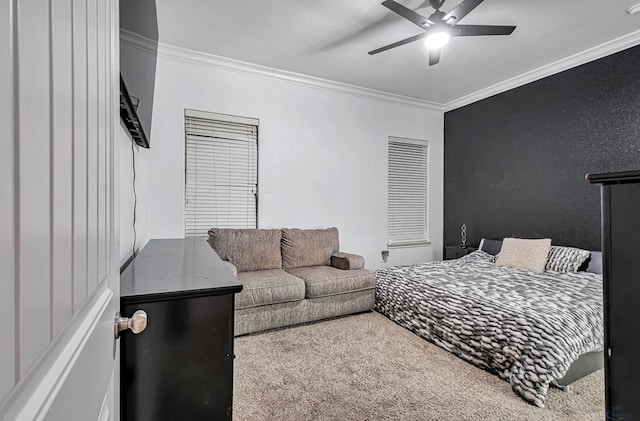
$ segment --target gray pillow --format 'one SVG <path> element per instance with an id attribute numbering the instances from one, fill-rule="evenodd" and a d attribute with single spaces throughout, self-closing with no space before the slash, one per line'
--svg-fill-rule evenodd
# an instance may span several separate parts
<path id="1" fill-rule="evenodd" d="M 209 243 L 219 256 L 223 260 L 229 261 L 237 268 L 237 272 L 242 272 L 282 268 L 281 249 L 280 251 L 281 231 L 278 229 L 235 229 L 213 228 L 209 230 Z"/>
<path id="2" fill-rule="evenodd" d="M 545 266 L 551 245 L 551 239 L 528 239 L 504 238 L 501 250 L 496 260 L 496 266 L 503 266 L 527 270 L 538 273 L 544 272 Z"/>
<path id="3" fill-rule="evenodd" d="M 339 250 L 339 241 L 337 228 L 333 227 L 326 229 L 311 229 L 307 230 L 297 229 L 282 229 L 282 259 L 284 268 L 292 268 L 314 266 L 327 266 L 331 264 L 331 255 Z"/>
<path id="4" fill-rule="evenodd" d="M 552 246 L 549 251 L 548 258 L 546 263 L 545 270 L 565 273 L 572 272 L 577 272 L 578 270 L 590 255 L 589 251 L 577 248 L 560 246 Z"/>

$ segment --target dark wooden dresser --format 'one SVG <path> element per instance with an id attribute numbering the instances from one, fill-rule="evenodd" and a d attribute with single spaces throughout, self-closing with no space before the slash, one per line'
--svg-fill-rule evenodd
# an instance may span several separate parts
<path id="1" fill-rule="evenodd" d="M 146 311 L 148 320 L 146 329 L 137 335 L 126 331 L 121 338 L 121 419 L 125 421 L 190 420 L 230 420 L 232 416 L 234 305 L 234 294 L 241 290 L 242 286 L 222 262 L 204 239 L 152 240 L 121 274 L 121 314 L 130 317 L 137 309 Z"/>
<path id="2" fill-rule="evenodd" d="M 600 174 L 590 174 L 587 178 L 591 183 L 601 184 L 602 208 L 602 236 L 603 258 L 605 333 L 605 386 L 607 419 L 623 420 L 640 419 L 640 399 L 638 399 L 640 388 L 640 310 L 640 257 L 636 249 L 640 242 L 640 170 L 616 173 Z"/>

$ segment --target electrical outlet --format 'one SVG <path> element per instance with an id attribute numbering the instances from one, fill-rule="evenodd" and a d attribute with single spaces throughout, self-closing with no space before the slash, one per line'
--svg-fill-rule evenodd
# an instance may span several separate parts
<path id="1" fill-rule="evenodd" d="M 388 259 L 389 253 L 389 251 L 388 250 L 384 250 L 381 252 L 382 258 L 383 263 L 386 263 Z"/>

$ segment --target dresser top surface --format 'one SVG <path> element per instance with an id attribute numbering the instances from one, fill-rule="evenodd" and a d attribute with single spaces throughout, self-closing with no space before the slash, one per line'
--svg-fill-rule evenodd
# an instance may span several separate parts
<path id="1" fill-rule="evenodd" d="M 242 285 L 203 238 L 192 239 L 169 239 L 151 240 L 122 273 L 120 284 L 120 294 L 123 302 L 133 302 L 155 298 L 160 299 L 171 299 L 234 293 L 238 292 L 242 289 Z"/>
<path id="2" fill-rule="evenodd" d="M 606 173 L 594 174 L 587 174 L 586 178 L 590 183 L 595 184 L 617 184 L 636 183 L 640 183 L 640 170 L 636 170 L 632 171 L 626 171 Z"/>

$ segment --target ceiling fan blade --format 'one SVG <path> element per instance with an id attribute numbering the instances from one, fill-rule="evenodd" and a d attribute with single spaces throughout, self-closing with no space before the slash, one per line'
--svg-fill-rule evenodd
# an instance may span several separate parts
<path id="1" fill-rule="evenodd" d="M 442 20 L 450 24 L 454 24 L 462 19 L 480 4 L 485 0 L 464 0 L 459 4 L 451 11 L 444 16 Z"/>
<path id="2" fill-rule="evenodd" d="M 517 28 L 514 26 L 488 25 L 455 25 L 452 29 L 450 35 L 453 36 L 471 36 L 494 35 L 509 35 Z"/>
<path id="3" fill-rule="evenodd" d="M 430 7 L 430 0 L 424 0 L 418 7 L 414 9 L 416 11 L 420 9 L 421 9 L 425 8 Z"/>
<path id="4" fill-rule="evenodd" d="M 431 20 L 400 4 L 392 0 L 385 0 L 382 5 L 422 28 L 426 28 L 434 24 Z"/>
<path id="5" fill-rule="evenodd" d="M 442 49 L 438 48 L 439 49 L 429 49 L 429 66 L 431 66 L 439 63 L 441 53 Z"/>
<path id="6" fill-rule="evenodd" d="M 428 34 L 427 31 L 419 34 L 405 39 L 374 50 L 368 52 L 369 55 L 373 55 L 393 48 L 406 44 L 425 38 Z"/>

